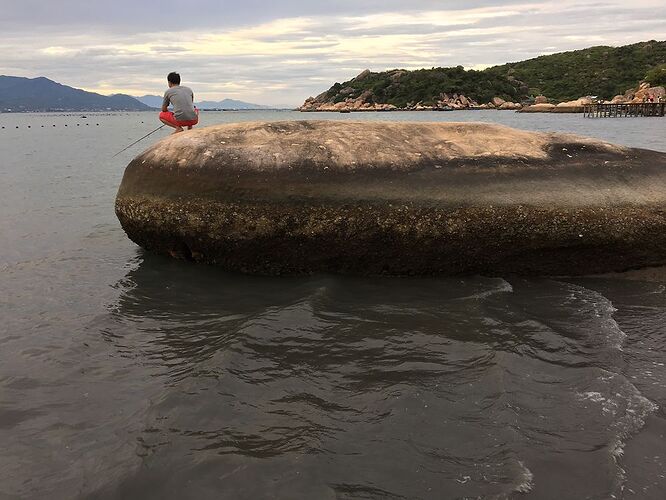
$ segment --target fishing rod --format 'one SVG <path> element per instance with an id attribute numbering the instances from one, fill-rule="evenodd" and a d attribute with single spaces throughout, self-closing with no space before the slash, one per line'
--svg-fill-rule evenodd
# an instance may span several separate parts
<path id="1" fill-rule="evenodd" d="M 112 158 L 116 157 L 117 156 L 128 149 L 144 139 L 148 137 L 154 133 L 165 127 L 165 124 L 161 125 L 161 126 L 132 143 L 117 153 L 112 156 Z"/>

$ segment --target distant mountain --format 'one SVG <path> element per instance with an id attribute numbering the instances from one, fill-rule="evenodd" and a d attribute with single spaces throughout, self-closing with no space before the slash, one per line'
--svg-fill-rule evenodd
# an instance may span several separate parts
<path id="1" fill-rule="evenodd" d="M 0 75 L 0 112 L 15 111 L 111 111 L 129 110 L 134 111 L 148 110 L 150 108 L 129 95 L 119 94 L 107 96 L 78 89 L 57 83 L 45 77 L 27 78 Z"/>
<path id="2" fill-rule="evenodd" d="M 161 108 L 163 99 L 163 97 L 155 95 L 143 95 L 145 96 L 135 97 L 135 98 L 142 103 L 152 108 Z"/>
<path id="3" fill-rule="evenodd" d="M 195 103 L 199 109 L 215 109 L 238 110 L 272 109 L 268 106 L 259 105 L 231 99 L 225 99 L 221 101 L 203 101 Z M 144 104 L 154 108 L 161 108 L 162 104 L 162 97 L 154 95 L 146 95 L 135 98 Z"/>
<path id="4" fill-rule="evenodd" d="M 249 110 L 268 109 L 272 107 L 261 105 L 230 99 L 225 99 L 221 101 L 204 101 L 197 103 L 197 106 L 202 109 L 218 109 L 241 110 L 245 109 Z"/>

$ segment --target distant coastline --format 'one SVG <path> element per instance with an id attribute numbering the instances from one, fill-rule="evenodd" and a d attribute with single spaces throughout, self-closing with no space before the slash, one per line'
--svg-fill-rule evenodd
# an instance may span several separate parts
<path id="1" fill-rule="evenodd" d="M 0 75 L 0 113 L 33 112 L 53 112 L 57 113 L 72 112 L 112 112 L 135 111 L 155 111 L 161 107 L 162 97 L 153 95 L 148 95 L 137 97 L 124 94 L 103 95 L 64 85 L 44 77 L 30 78 Z M 225 99 L 221 101 L 203 101 L 196 104 L 203 110 L 264 110 L 275 109 L 272 107 L 229 99 Z"/>

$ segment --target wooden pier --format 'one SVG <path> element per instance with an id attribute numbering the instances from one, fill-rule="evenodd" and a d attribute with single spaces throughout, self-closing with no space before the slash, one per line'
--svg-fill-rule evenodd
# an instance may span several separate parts
<path id="1" fill-rule="evenodd" d="M 583 111 L 584 117 L 597 118 L 636 117 L 665 117 L 666 101 L 659 103 L 642 103 L 606 104 L 598 103 L 585 105 Z"/>

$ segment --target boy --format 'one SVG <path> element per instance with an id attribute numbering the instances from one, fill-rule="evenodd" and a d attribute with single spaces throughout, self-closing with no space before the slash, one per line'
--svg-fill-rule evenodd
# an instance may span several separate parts
<path id="1" fill-rule="evenodd" d="M 167 77 L 169 89 L 165 93 L 162 107 L 162 111 L 159 116 L 160 121 L 166 125 L 175 128 L 174 134 L 176 133 L 183 132 L 185 125 L 190 131 L 198 122 L 198 111 L 193 104 L 194 98 L 192 90 L 188 87 L 180 86 L 181 79 L 179 73 L 171 72 Z M 168 111 L 169 104 L 173 104 L 173 112 Z"/>

